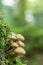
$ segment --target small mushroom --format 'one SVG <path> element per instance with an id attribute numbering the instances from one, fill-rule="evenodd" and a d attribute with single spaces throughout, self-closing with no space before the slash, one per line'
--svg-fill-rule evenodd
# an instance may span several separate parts
<path id="1" fill-rule="evenodd" d="M 14 42 L 11 42 L 10 44 L 10 48 L 9 46 L 8 51 L 12 51 L 12 50 L 17 48 L 18 46 L 18 44 Z"/>
<path id="2" fill-rule="evenodd" d="M 14 52 L 14 48 L 10 48 L 12 49 L 8 50 L 8 53 Z"/>
<path id="3" fill-rule="evenodd" d="M 14 48 L 10 50 L 9 49 L 8 54 L 11 56 L 15 54 L 14 52 Z"/>
<path id="4" fill-rule="evenodd" d="M 20 41 L 17 41 L 17 44 L 21 47 L 25 47 L 24 43 Z"/>
<path id="5" fill-rule="evenodd" d="M 13 57 L 17 57 L 19 55 L 13 51 L 15 50 L 13 47 L 12 49 L 8 51 L 9 56 Z"/>
<path id="6" fill-rule="evenodd" d="M 15 43 L 11 43 L 11 47 L 17 48 L 18 46 L 18 44 L 14 42 Z"/>
<path id="7" fill-rule="evenodd" d="M 16 34 L 12 34 L 12 38 L 10 38 L 16 40 Z"/>
<path id="8" fill-rule="evenodd" d="M 21 55 L 25 55 L 26 53 L 24 49 L 20 47 L 19 47 L 15 49 L 14 52 Z"/>
<path id="9" fill-rule="evenodd" d="M 16 34 L 17 40 L 25 40 L 25 39 L 21 34 L 17 34 L 17 36 Z"/>
<path id="10" fill-rule="evenodd" d="M 14 34 L 12 34 L 8 36 L 8 40 L 16 40 L 16 34 L 12 33 Z"/>

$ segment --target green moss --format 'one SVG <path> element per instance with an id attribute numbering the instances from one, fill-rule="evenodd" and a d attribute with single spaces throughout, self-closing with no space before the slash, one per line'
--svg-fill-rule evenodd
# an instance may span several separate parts
<path id="1" fill-rule="evenodd" d="M 7 23 L 5 22 L 4 21 L 2 17 L 0 17 L 0 65 L 22 65 L 21 60 L 17 57 L 18 58 L 12 57 L 11 58 L 8 54 L 8 50 L 7 50 L 9 46 L 10 46 L 8 42 L 7 43 L 8 35 L 9 35 L 11 31 Z"/>

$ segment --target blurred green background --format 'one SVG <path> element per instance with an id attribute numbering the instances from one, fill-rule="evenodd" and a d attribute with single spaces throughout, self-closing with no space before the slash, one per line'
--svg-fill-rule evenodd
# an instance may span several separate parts
<path id="1" fill-rule="evenodd" d="M 27 64 L 28 65 L 43 65 L 43 0 L 0 0 L 0 14 L 2 14 L 4 19 L 9 25 L 12 31 L 16 33 L 20 33 L 24 35 L 25 39 L 24 44 L 25 42 L 26 47 L 25 48 L 27 53 L 26 54 L 23 58 L 25 59 L 23 60 L 25 64 L 26 62 Z"/>

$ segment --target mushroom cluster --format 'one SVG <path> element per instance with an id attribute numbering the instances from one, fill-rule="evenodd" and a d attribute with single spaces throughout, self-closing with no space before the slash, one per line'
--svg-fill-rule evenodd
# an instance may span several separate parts
<path id="1" fill-rule="evenodd" d="M 26 39 L 20 34 L 16 34 L 12 32 L 11 32 L 9 36 L 8 37 L 7 41 L 10 43 L 10 47 L 8 48 L 8 52 L 10 56 L 12 56 L 16 57 L 20 55 L 25 55 L 26 53 L 24 49 L 25 45 L 22 41 Z"/>

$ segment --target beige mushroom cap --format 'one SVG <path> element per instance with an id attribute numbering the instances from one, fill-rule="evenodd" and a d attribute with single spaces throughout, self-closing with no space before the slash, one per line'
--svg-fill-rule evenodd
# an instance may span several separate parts
<path id="1" fill-rule="evenodd" d="M 12 38 L 16 39 L 16 34 L 12 34 Z"/>
<path id="2" fill-rule="evenodd" d="M 13 33 L 12 34 L 8 36 L 9 40 L 16 40 L 16 35 L 17 34 Z"/>
<path id="3" fill-rule="evenodd" d="M 16 34 L 17 40 L 25 40 L 25 39 L 21 34 L 17 34 L 17 36 Z"/>
<path id="4" fill-rule="evenodd" d="M 14 52 L 21 55 L 25 55 L 26 53 L 24 49 L 20 47 L 16 48 Z"/>
<path id="5" fill-rule="evenodd" d="M 11 47 L 17 48 L 18 46 L 18 44 L 14 42 L 15 43 L 11 43 Z"/>
<path id="6" fill-rule="evenodd" d="M 19 41 L 17 41 L 17 44 L 21 47 L 25 47 L 25 44 L 23 42 Z"/>

